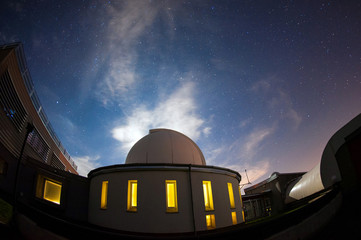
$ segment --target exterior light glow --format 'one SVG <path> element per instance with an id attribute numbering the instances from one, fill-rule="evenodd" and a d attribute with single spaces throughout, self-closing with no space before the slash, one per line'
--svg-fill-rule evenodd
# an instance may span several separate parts
<path id="1" fill-rule="evenodd" d="M 229 198 L 230 202 L 230 206 L 231 208 L 235 208 L 235 204 L 233 190 L 232 183 L 227 183 L 228 187 Z"/>
<path id="2" fill-rule="evenodd" d="M 177 191 L 176 180 L 166 180 L 166 204 L 167 202 L 166 211 L 169 212 L 178 212 L 177 197 Z"/>
<path id="3" fill-rule="evenodd" d="M 214 210 L 213 200 L 211 184 L 211 181 L 203 181 L 203 190 L 204 196 L 205 210 L 208 211 Z"/>
<path id="4" fill-rule="evenodd" d="M 127 211 L 136 212 L 137 212 L 137 180 L 129 180 L 128 183 L 128 190 L 127 207 Z"/>
<path id="5" fill-rule="evenodd" d="M 101 197 L 101 209 L 107 209 L 107 202 L 108 186 L 108 181 L 104 181 L 102 182 Z"/>

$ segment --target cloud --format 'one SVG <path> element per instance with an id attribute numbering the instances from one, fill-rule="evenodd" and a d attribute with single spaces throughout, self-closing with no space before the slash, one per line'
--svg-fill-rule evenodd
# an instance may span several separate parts
<path id="1" fill-rule="evenodd" d="M 248 136 L 247 140 L 242 148 L 242 150 L 245 156 L 249 159 L 253 158 L 253 156 L 257 153 L 255 152 L 259 149 L 260 145 L 265 138 L 273 132 L 273 129 L 269 128 L 264 128 L 266 129 L 258 129 L 253 132 Z"/>
<path id="2" fill-rule="evenodd" d="M 243 162 L 252 162 L 257 154 L 261 152 L 265 139 L 271 135 L 275 131 L 275 127 L 267 127 L 263 128 L 257 128 L 253 129 L 250 133 L 245 136 L 241 136 L 236 140 L 228 147 L 227 151 L 231 153 L 232 159 L 240 160 Z"/>
<path id="3" fill-rule="evenodd" d="M 149 108 L 143 105 L 138 106 L 124 119 L 124 123 L 114 127 L 111 131 L 113 138 L 120 142 L 122 150 L 126 151 L 130 149 L 139 139 L 147 134 L 149 129 L 156 128 L 169 128 L 183 133 L 196 141 L 201 135 L 208 135 L 211 131 L 211 127 L 205 125 L 205 120 L 196 113 L 197 105 L 195 99 L 195 84 L 192 82 L 183 82 L 180 87 L 164 99 L 160 99 L 153 108 Z"/>
<path id="4" fill-rule="evenodd" d="M 271 163 L 270 165 L 270 160 L 264 152 L 264 146 L 267 145 L 266 140 L 275 132 L 276 128 L 274 127 L 269 127 L 259 128 L 260 127 L 254 129 L 248 134 L 239 136 L 237 140 L 236 140 L 228 146 L 224 145 L 206 152 L 206 160 L 208 165 L 219 165 L 239 172 L 242 176 L 242 183 L 247 182 L 246 177 L 243 170 L 247 169 L 249 180 L 253 183 L 258 181 L 267 174 L 269 174 Z"/>
<path id="5" fill-rule="evenodd" d="M 96 85 L 96 97 L 105 105 L 113 102 L 118 103 L 125 98 L 124 94 L 133 89 L 137 83 L 137 75 L 135 71 L 138 55 L 136 49 L 136 45 L 144 33 L 153 23 L 160 10 L 160 5 L 147 1 L 125 1 L 109 6 L 106 14 L 109 18 L 105 39 L 106 43 L 100 54 L 105 61 L 104 62 L 107 67 L 106 73 Z"/>
<path id="6" fill-rule="evenodd" d="M 257 82 L 252 85 L 251 90 L 257 92 L 268 92 L 271 87 L 271 83 L 270 85 L 269 81 L 263 80 L 261 80 Z"/>
<path id="7" fill-rule="evenodd" d="M 258 162 L 251 163 L 247 163 L 243 165 L 226 165 L 225 167 L 236 171 L 240 173 L 242 177 L 240 184 L 247 184 L 249 179 L 250 183 L 250 184 L 254 184 L 265 178 L 265 175 L 269 174 L 270 168 L 270 161 L 266 159 L 263 160 Z M 245 170 L 247 170 L 247 175 L 246 177 Z M 247 178 L 248 175 L 248 179 Z"/>
<path id="8" fill-rule="evenodd" d="M 273 78 L 265 80 L 261 80 L 253 84 L 250 91 L 256 92 L 258 97 L 260 94 L 263 98 L 263 102 L 268 105 L 268 111 L 274 116 L 278 116 L 277 121 L 281 121 L 288 120 L 292 125 L 293 130 L 297 130 L 302 122 L 302 118 L 300 114 L 296 110 L 293 105 L 292 100 L 290 94 L 280 87 L 272 85 L 272 81 L 277 81 Z"/>
<path id="9" fill-rule="evenodd" d="M 77 166 L 78 166 L 78 171 L 79 175 L 86 176 L 89 172 L 90 171 L 96 168 L 100 167 L 100 163 L 98 161 L 100 158 L 100 156 L 93 156 L 95 157 L 87 156 L 81 156 L 79 157 L 72 157 L 72 158 Z"/>

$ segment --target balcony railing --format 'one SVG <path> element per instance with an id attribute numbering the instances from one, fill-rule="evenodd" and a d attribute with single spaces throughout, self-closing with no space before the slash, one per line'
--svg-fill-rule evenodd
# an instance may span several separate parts
<path id="1" fill-rule="evenodd" d="M 24 51 L 21 43 L 12 43 L 1 47 L 6 48 L 11 47 L 15 47 L 15 51 L 22 76 L 29 95 L 36 110 L 44 125 L 51 136 L 53 140 L 67 160 L 75 170 L 77 170 L 77 166 L 72 159 L 70 155 L 63 146 L 52 127 L 50 122 L 42 106 L 35 90 L 34 85 L 27 67 Z"/>

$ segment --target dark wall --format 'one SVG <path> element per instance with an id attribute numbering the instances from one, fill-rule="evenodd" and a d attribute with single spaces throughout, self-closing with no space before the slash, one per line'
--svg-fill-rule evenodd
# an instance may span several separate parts
<path id="1" fill-rule="evenodd" d="M 14 186 L 17 160 L 0 142 L 0 160 L 4 169 L 2 174 L 0 174 L 0 196 L 6 200 L 8 201 L 12 201 L 13 188 Z"/>
<path id="2" fill-rule="evenodd" d="M 360 189 L 361 183 L 361 128 L 360 128 L 345 139 L 346 143 L 342 145 L 336 154 L 337 163 L 341 174 L 342 180 L 341 184 L 344 194 L 346 195 L 361 194 L 355 190 Z"/>
<path id="3" fill-rule="evenodd" d="M 56 218 L 81 222 L 86 222 L 88 218 L 88 210 L 89 188 L 88 179 L 68 172 L 57 169 L 33 159 L 27 158 L 29 159 L 24 160 L 19 172 L 17 193 L 19 205 L 25 207 L 51 215 Z M 61 204 L 59 205 L 49 202 L 36 196 L 37 181 L 38 175 L 58 181 L 62 183 Z"/>

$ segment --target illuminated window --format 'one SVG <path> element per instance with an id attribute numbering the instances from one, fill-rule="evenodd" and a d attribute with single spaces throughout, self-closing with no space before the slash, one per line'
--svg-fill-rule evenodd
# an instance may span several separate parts
<path id="1" fill-rule="evenodd" d="M 62 185 L 61 183 L 57 183 L 53 181 L 46 179 L 45 178 L 44 188 L 44 192 L 43 197 L 44 199 L 57 204 L 60 204 L 61 192 Z"/>
<path id="2" fill-rule="evenodd" d="M 205 210 L 208 211 L 214 210 L 213 201 L 212 191 L 211 186 L 211 181 L 203 181 L 203 190 L 204 196 Z"/>
<path id="3" fill-rule="evenodd" d="M 215 215 L 213 214 L 209 214 L 211 215 L 206 215 L 206 223 L 207 229 L 212 229 L 216 228 L 215 217 Z"/>
<path id="4" fill-rule="evenodd" d="M 242 216 L 243 221 L 244 223 L 245 219 L 243 207 L 242 197 L 241 193 L 241 189 L 238 187 L 240 199 L 242 210 Z"/>
<path id="5" fill-rule="evenodd" d="M 129 180 L 128 183 L 128 189 L 127 206 L 127 211 L 136 212 L 137 210 L 137 180 Z"/>
<path id="6" fill-rule="evenodd" d="M 56 204 L 60 205 L 61 199 L 62 183 L 58 181 L 49 178 L 42 175 L 38 175 L 36 191 L 36 197 L 43 199 Z"/>
<path id="7" fill-rule="evenodd" d="M 231 212 L 232 220 L 232 222 L 234 225 L 237 224 L 237 219 L 236 212 Z"/>
<path id="8" fill-rule="evenodd" d="M 166 180 L 166 211 L 169 212 L 178 212 L 177 197 L 177 191 L 176 180 Z"/>
<path id="9" fill-rule="evenodd" d="M 108 181 L 104 181 L 102 182 L 101 197 L 101 209 L 107 209 L 107 202 L 108 186 Z"/>
<path id="10" fill-rule="evenodd" d="M 233 190 L 232 183 L 227 183 L 228 187 L 229 198 L 230 202 L 230 206 L 231 208 L 235 208 L 235 204 Z"/>

